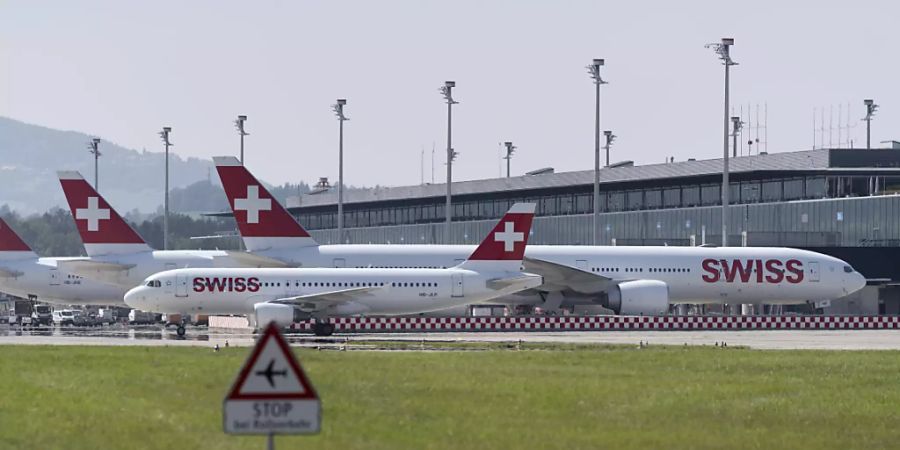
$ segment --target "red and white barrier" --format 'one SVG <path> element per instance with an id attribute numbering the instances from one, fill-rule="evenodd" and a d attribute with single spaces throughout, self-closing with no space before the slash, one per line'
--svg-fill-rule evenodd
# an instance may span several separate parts
<path id="1" fill-rule="evenodd" d="M 900 329 L 900 317 L 896 316 L 679 316 L 653 317 L 625 316 L 541 316 L 537 317 L 445 317 L 437 318 L 415 317 L 390 317 L 376 318 L 360 317 L 332 319 L 337 332 L 376 333 L 407 332 L 456 332 L 479 331 L 499 332 L 510 331 L 605 331 L 628 330 L 633 331 L 656 330 L 748 330 L 813 329 L 819 330 L 836 329 Z M 312 322 L 295 323 L 291 328 L 300 331 L 310 330 Z M 210 326 L 218 322 L 211 316 Z"/>

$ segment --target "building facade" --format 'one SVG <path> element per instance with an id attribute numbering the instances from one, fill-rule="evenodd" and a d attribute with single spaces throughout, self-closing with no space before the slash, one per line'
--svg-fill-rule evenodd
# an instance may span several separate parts
<path id="1" fill-rule="evenodd" d="M 817 150 L 737 157 L 730 161 L 729 245 L 801 247 L 845 258 L 866 276 L 880 295 L 864 294 L 865 304 L 847 312 L 900 313 L 900 297 L 891 286 L 900 279 L 899 257 L 900 237 L 900 150 L 821 149 Z M 536 244 L 593 244 L 593 171 L 577 171 L 453 183 L 453 220 L 447 237 L 445 222 L 445 185 L 428 185 L 345 191 L 345 234 L 338 237 L 336 228 L 337 194 L 329 191 L 302 197 L 288 208 L 320 243 L 439 244 L 476 244 L 513 202 L 528 201 L 538 204 L 530 242 Z M 721 243 L 721 159 L 638 166 L 627 164 L 601 169 L 600 245 L 717 245 Z"/>

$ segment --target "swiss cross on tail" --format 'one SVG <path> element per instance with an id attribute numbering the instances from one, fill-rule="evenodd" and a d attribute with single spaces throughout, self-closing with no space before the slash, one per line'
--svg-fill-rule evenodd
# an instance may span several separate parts
<path id="1" fill-rule="evenodd" d="M 226 433 L 255 434 L 317 433 L 320 427 L 320 405 L 317 393 L 276 325 L 270 323 L 238 375 L 224 402 L 224 425 Z"/>
<path id="2" fill-rule="evenodd" d="M 510 262 L 509 270 L 518 270 L 525 253 L 525 249 L 529 238 L 536 204 L 530 203 L 516 203 L 510 209 L 499 221 L 464 264 L 481 261 Z"/>
<path id="3" fill-rule="evenodd" d="M 278 203 L 261 183 L 235 157 L 213 157 L 224 189 L 242 237 L 248 250 L 253 251 L 290 247 L 303 247 L 317 245 L 306 230 Z"/>
<path id="4" fill-rule="evenodd" d="M 145 242 L 119 215 L 105 200 L 77 171 L 60 171 L 58 176 L 72 214 L 88 255 L 92 256 L 113 253 L 130 253 L 150 250 Z"/>

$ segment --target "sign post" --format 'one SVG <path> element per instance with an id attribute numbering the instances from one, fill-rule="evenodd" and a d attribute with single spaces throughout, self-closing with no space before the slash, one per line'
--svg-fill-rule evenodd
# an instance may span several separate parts
<path id="1" fill-rule="evenodd" d="M 223 410 L 223 423 L 225 432 L 231 434 L 264 434 L 268 436 L 268 449 L 274 449 L 274 434 L 314 434 L 320 432 L 321 418 L 321 407 L 317 393 L 276 325 L 272 323 L 268 326 L 241 370 L 224 401 Z"/>

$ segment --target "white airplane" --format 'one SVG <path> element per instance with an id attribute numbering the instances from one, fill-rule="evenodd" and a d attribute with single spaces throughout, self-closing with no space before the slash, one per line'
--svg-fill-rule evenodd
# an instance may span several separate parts
<path id="1" fill-rule="evenodd" d="M 172 270 L 150 276 L 143 284 L 130 290 L 125 296 L 125 303 L 140 310 L 172 314 L 221 314 L 248 315 L 260 329 L 272 321 L 286 327 L 299 318 L 315 318 L 314 331 L 316 335 L 331 335 L 335 328 L 327 319 L 338 316 L 418 314 L 473 303 L 483 302 L 542 285 L 541 276 L 521 272 L 521 268 L 534 211 L 534 204 L 520 203 L 513 206 L 468 258 L 457 266 L 443 269 L 421 268 L 362 269 L 354 268 L 250 268 L 218 269 L 194 268 Z M 182 337 L 186 331 L 180 324 L 176 333 Z"/>
<path id="2" fill-rule="evenodd" d="M 830 256 L 798 249 L 763 247 L 681 247 L 549 246 L 533 245 L 528 247 L 524 263 L 525 270 L 544 277 L 544 285 L 495 301 L 515 305 L 532 305 L 555 311 L 561 306 L 584 305 L 601 305 L 623 315 L 656 315 L 666 312 L 670 303 L 701 304 L 725 303 L 776 304 L 797 304 L 843 297 L 865 287 L 865 278 L 844 261 Z M 453 267 L 475 248 L 469 245 L 319 245 L 271 195 L 262 184 L 234 157 L 215 157 L 215 164 L 247 250 L 258 256 L 293 266 L 314 267 Z"/>
<path id="3" fill-rule="evenodd" d="M 32 250 L 4 220 L 0 218 L 0 291 L 14 296 L 51 303 L 67 305 L 79 304 L 121 306 L 125 306 L 123 300 L 126 289 L 116 286 L 91 280 L 60 270 L 59 265 L 66 262 L 83 260 L 85 258 L 53 258 L 39 257 Z"/>
<path id="4" fill-rule="evenodd" d="M 252 255 L 245 256 L 241 262 L 232 257 L 234 252 L 191 250 L 153 250 L 133 229 L 77 171 L 60 171 L 58 175 L 78 230 L 89 258 L 61 261 L 61 268 L 84 277 L 130 289 L 152 274 L 183 267 L 244 267 Z"/>

